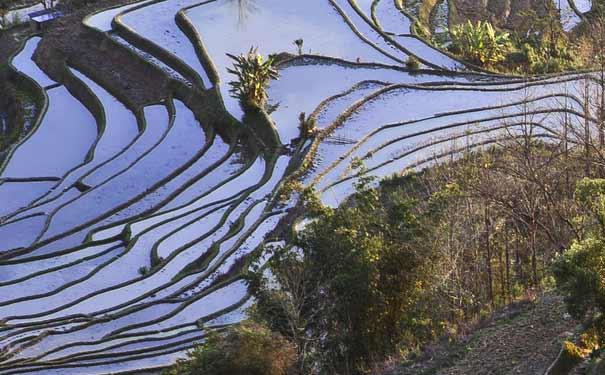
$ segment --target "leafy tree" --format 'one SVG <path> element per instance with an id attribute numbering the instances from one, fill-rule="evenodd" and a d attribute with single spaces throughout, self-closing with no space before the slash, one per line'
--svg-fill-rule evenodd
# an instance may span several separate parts
<path id="1" fill-rule="evenodd" d="M 416 214 L 416 201 L 401 197 L 382 198 L 379 190 L 358 186 L 358 190 L 349 203 L 335 210 L 326 209 L 296 237 L 291 247 L 277 249 L 269 264 L 271 277 L 259 272 L 251 277 L 251 289 L 258 301 L 257 314 L 273 329 L 296 342 L 299 350 L 299 366 L 307 373 L 354 374 L 368 372 L 372 364 L 401 349 L 413 347 L 430 337 L 433 333 L 427 307 L 424 303 L 431 277 L 432 252 L 422 241 L 426 218 Z"/>
<path id="2" fill-rule="evenodd" d="M 236 76 L 237 80 L 228 83 L 231 87 L 230 92 L 233 97 L 239 98 L 242 104 L 246 108 L 264 108 L 267 98 L 266 88 L 270 81 L 278 79 L 279 75 L 274 66 L 275 61 L 273 57 L 265 59 L 258 53 L 256 48 L 251 48 L 247 54 L 241 54 L 237 56 L 230 54 L 226 54 L 234 61 L 233 68 L 229 68 L 228 72 Z"/>
<path id="3" fill-rule="evenodd" d="M 279 335 L 271 332 L 266 328 L 251 321 L 247 321 L 231 327 L 224 334 L 212 330 L 204 343 L 197 347 L 188 354 L 188 360 L 179 360 L 175 366 L 165 371 L 163 375 L 282 375 L 291 374 L 292 365 L 295 357 L 295 352 L 292 345 Z"/>
<path id="4" fill-rule="evenodd" d="M 605 237 L 605 179 L 594 179 L 585 177 L 577 183 L 575 194 L 575 198 L 578 203 L 583 209 L 585 214 L 576 219 L 583 222 L 588 231 Z"/>
<path id="5" fill-rule="evenodd" d="M 558 287 L 565 295 L 570 313 L 578 318 L 582 318 L 588 313 L 599 311 L 601 313 L 605 312 L 605 240 L 590 237 L 584 240 L 574 243 L 569 250 L 557 260 L 553 268 Z"/>
<path id="6" fill-rule="evenodd" d="M 596 312 L 605 313 L 605 179 L 598 179 L 584 178 L 577 183 L 575 198 L 584 209 L 584 214 L 576 220 L 583 222 L 588 229 L 584 238 L 574 242 L 570 248 L 556 260 L 553 266 L 553 271 L 556 278 L 558 287 L 565 295 L 570 313 L 579 318 L 583 318 L 587 313 Z"/>

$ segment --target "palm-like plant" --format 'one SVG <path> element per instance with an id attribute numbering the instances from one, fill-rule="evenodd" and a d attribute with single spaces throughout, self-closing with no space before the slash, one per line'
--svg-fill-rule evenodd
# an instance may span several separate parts
<path id="1" fill-rule="evenodd" d="M 274 66 L 275 61 L 273 57 L 266 59 L 258 53 L 256 48 L 251 48 L 247 54 L 241 54 L 237 56 L 231 54 L 227 54 L 230 58 L 234 60 L 233 68 L 227 68 L 228 72 L 237 76 L 237 80 L 229 82 L 231 95 L 236 98 L 239 98 L 244 107 L 253 108 L 263 108 L 266 103 L 267 96 L 266 87 L 272 79 L 278 79 L 279 75 Z"/>
<path id="2" fill-rule="evenodd" d="M 461 55 L 466 59 L 472 62 L 486 66 L 492 66 L 505 59 L 505 51 L 510 37 L 508 33 L 502 32 L 497 32 L 489 22 L 479 20 L 476 25 L 469 21 L 465 24 L 454 27 L 451 33 L 452 37 L 452 49 Z"/>

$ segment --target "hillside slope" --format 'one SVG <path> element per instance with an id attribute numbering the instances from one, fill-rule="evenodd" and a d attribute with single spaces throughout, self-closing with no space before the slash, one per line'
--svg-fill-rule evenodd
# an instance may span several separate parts
<path id="1" fill-rule="evenodd" d="M 567 318 L 562 298 L 553 294 L 546 294 L 535 302 L 527 305 L 520 310 L 497 319 L 486 327 L 478 330 L 462 342 L 447 345 L 443 344 L 431 349 L 431 353 L 420 361 L 401 368 L 394 369 L 388 375 L 403 374 L 407 375 L 432 374 L 446 375 L 485 374 L 495 375 L 516 374 L 543 374 L 556 357 L 561 347 L 561 342 L 575 329 L 577 322 Z"/>

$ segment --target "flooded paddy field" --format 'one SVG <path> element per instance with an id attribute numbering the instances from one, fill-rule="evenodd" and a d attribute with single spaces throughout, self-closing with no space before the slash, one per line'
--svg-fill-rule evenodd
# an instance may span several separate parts
<path id="1" fill-rule="evenodd" d="M 265 242 L 277 240 L 271 235 L 297 199 L 278 200 L 279 189 L 292 178 L 318 191 L 324 204 L 336 206 L 352 192 L 355 181 L 364 175 L 384 177 L 410 169 L 419 169 L 453 153 L 462 145 L 468 150 L 496 143 L 505 132 L 520 132 L 529 119 L 539 127 L 536 136 L 556 139 L 562 137 L 561 117 L 571 124 L 594 124 L 595 114 L 583 109 L 584 93 L 597 85 L 592 73 L 573 73 L 524 79 L 482 72 L 435 48 L 409 31 L 413 20 L 392 0 L 213 0 L 146 0 L 105 10 L 85 18 L 83 25 L 113 48 L 126 48 L 134 59 L 144 59 L 171 83 L 166 99 L 135 109 L 92 72 L 66 63 L 62 77 L 51 77 L 32 58 L 41 37 L 34 35 L 12 59 L 12 70 L 37 86 L 44 102 L 28 135 L 12 147 L 0 170 L 0 374 L 105 374 L 166 367 L 203 339 L 207 329 L 241 321 L 251 301 L 240 271 Z M 263 54 L 283 54 L 278 66 L 280 78 L 267 87 L 271 111 L 264 121 L 252 121 L 228 91 L 230 60 L 226 54 L 244 53 L 253 45 Z M 302 112 L 314 119 L 320 132 L 313 138 L 299 138 L 299 116 Z M 447 3 L 436 3 L 435 31 L 447 32 Z M 420 68 L 410 70 L 405 63 L 412 56 L 420 62 Z M 576 4 L 577 10 L 586 11 L 588 4 Z M 293 41 L 302 39 L 300 51 Z M 355 167 L 361 159 L 365 169 Z"/>

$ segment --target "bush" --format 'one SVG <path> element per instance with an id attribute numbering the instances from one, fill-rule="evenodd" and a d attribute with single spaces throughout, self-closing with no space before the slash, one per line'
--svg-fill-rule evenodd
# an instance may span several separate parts
<path id="1" fill-rule="evenodd" d="M 405 63 L 407 68 L 414 71 L 419 69 L 420 67 L 420 63 L 418 59 L 414 56 L 410 56 L 406 61 Z"/>
<path id="2" fill-rule="evenodd" d="M 488 67 L 492 67 L 496 64 L 504 60 L 509 42 L 509 34 L 505 33 L 497 32 L 489 22 L 485 21 L 478 21 L 476 25 L 468 21 L 468 24 L 459 25 L 453 28 L 451 33 L 452 39 L 451 51 L 462 56 L 471 62 Z"/>
<path id="3" fill-rule="evenodd" d="M 553 270 L 559 290 L 565 296 L 569 311 L 573 315 L 578 318 L 583 318 L 590 313 L 605 313 L 605 239 L 603 235 L 605 231 L 605 179 L 598 179 L 585 178 L 577 182 L 575 193 L 575 199 L 585 214 L 575 219 L 583 224 L 587 233 L 582 239 L 575 241 L 567 251 L 558 257 L 553 265 Z"/>
<path id="4" fill-rule="evenodd" d="M 605 312 L 605 243 L 602 239 L 589 238 L 574 243 L 568 251 L 557 259 L 553 267 L 559 290 L 565 295 L 569 311 L 575 317 L 582 318 L 588 313 L 596 311 Z"/>
<path id="5" fill-rule="evenodd" d="M 584 357 L 584 351 L 579 347 L 573 343 L 569 341 L 565 341 L 563 345 L 564 345 L 564 355 L 567 357 L 572 361 L 576 362 L 580 362 Z"/>
<path id="6" fill-rule="evenodd" d="M 179 361 L 171 368 L 163 372 L 164 375 L 284 375 L 292 373 L 296 352 L 293 346 L 281 336 L 273 333 L 263 326 L 249 321 L 245 321 L 238 325 L 230 327 L 225 333 L 211 332 L 204 343 L 188 353 L 188 359 Z"/>

